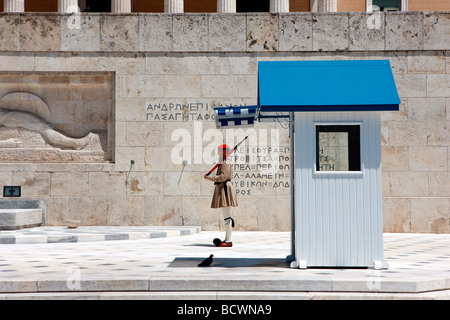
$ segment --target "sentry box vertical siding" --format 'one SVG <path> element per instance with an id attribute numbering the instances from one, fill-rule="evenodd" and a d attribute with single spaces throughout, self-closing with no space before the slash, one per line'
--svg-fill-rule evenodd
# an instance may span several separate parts
<path id="1" fill-rule="evenodd" d="M 295 164 L 292 223 L 292 251 L 289 257 L 292 267 L 373 267 L 378 269 L 386 267 L 383 258 L 381 160 L 381 140 L 380 111 L 398 111 L 400 101 L 389 62 L 385 60 L 367 61 L 303 61 L 259 62 L 258 92 L 259 119 L 291 116 L 291 145 L 295 150 Z"/>
<path id="2" fill-rule="evenodd" d="M 295 254 L 298 267 L 377 267 L 383 267 L 382 210 L 380 112 L 307 112 L 295 114 L 295 227 L 296 233 Z M 360 134 L 360 171 L 333 171 L 333 167 L 324 171 L 317 170 L 317 126 L 333 126 L 331 125 L 359 126 Z"/>

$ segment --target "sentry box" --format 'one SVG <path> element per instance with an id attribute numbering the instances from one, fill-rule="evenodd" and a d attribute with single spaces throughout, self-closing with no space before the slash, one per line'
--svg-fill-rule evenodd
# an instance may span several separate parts
<path id="1" fill-rule="evenodd" d="M 255 120 L 261 121 L 287 117 L 290 122 L 290 137 L 292 161 L 291 206 L 292 232 L 291 255 L 287 258 L 291 263 L 291 267 L 305 268 L 310 267 L 360 267 L 387 268 L 383 256 L 382 190 L 381 175 L 381 132 L 380 111 L 398 111 L 400 102 L 389 61 L 385 60 L 365 60 L 361 61 L 271 61 L 259 62 L 257 111 L 253 113 L 252 107 L 234 107 L 232 112 L 216 114 L 217 126 L 224 127 L 231 125 L 250 124 Z"/>

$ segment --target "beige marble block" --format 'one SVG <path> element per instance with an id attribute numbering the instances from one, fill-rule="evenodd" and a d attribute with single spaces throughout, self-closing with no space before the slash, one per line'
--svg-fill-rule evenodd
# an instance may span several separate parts
<path id="1" fill-rule="evenodd" d="M 22 186 L 22 197 L 26 198 L 41 197 L 49 197 L 51 188 L 50 177 L 50 173 L 46 172 L 32 172 L 34 171 L 26 172 L 22 172 L 18 171 L 13 173 L 13 177 L 12 181 L 13 185 Z"/>
<path id="2" fill-rule="evenodd" d="M 108 225 L 108 210 L 109 206 L 108 199 L 105 192 L 105 197 L 79 197 L 75 196 L 68 199 L 67 210 L 67 215 L 64 219 L 60 218 L 59 223 L 69 219 L 81 220 L 81 225 L 88 225 L 86 226 L 95 225 Z M 58 210 L 52 210 L 51 213 L 52 215 L 57 214 Z"/>
<path id="3" fill-rule="evenodd" d="M 444 98 L 408 98 L 408 119 L 415 121 L 446 121 L 446 103 Z"/>
<path id="4" fill-rule="evenodd" d="M 440 51 L 413 51 L 408 53 L 408 73 L 445 73 L 446 67 L 446 61 L 445 57 L 444 52 Z"/>
<path id="5" fill-rule="evenodd" d="M 428 172 L 390 172 L 390 192 L 391 196 L 400 197 L 426 197 L 429 195 L 428 180 Z"/>
<path id="6" fill-rule="evenodd" d="M 164 196 L 192 196 L 201 195 L 201 183 L 203 179 L 204 179 L 202 175 L 197 172 L 181 172 L 181 170 L 177 172 L 164 172 Z"/>
<path id="7" fill-rule="evenodd" d="M 0 47 L 5 51 L 18 51 L 20 43 L 20 15 L 16 14 L 7 14 L 9 15 L 4 15 L 0 17 Z"/>
<path id="8" fill-rule="evenodd" d="M 450 74 L 428 74 L 427 77 L 427 96 L 430 97 L 448 97 L 450 92 Z"/>
<path id="9" fill-rule="evenodd" d="M 424 12 L 424 50 L 434 50 L 432 49 L 439 50 L 444 49 L 448 50 L 450 46 L 448 39 L 448 35 L 450 32 L 450 14 L 447 12 L 432 12 L 434 13 Z"/>
<path id="10" fill-rule="evenodd" d="M 384 50 L 385 42 L 385 15 L 381 13 L 370 14 L 364 13 L 350 13 L 349 24 L 349 50 L 378 51 Z"/>
<path id="11" fill-rule="evenodd" d="M 157 196 L 163 196 L 163 172 L 130 172 L 128 176 L 127 185 L 127 196 L 138 196 L 142 197 Z"/>
<path id="12" fill-rule="evenodd" d="M 173 45 L 173 19 L 172 15 L 159 15 L 141 14 L 139 18 L 139 30 L 140 50 L 152 52 L 157 52 L 172 51 Z"/>
<path id="13" fill-rule="evenodd" d="M 348 50 L 349 46 L 349 14 L 338 14 L 314 14 L 312 19 L 313 23 L 312 29 L 313 35 L 313 51 L 325 51 Z"/>
<path id="14" fill-rule="evenodd" d="M 447 147 L 409 147 L 409 167 L 411 171 L 447 171 Z"/>
<path id="15" fill-rule="evenodd" d="M 207 51 L 208 47 L 208 17 L 200 14 L 191 14 L 187 15 L 173 15 L 173 50 L 178 52 L 203 51 Z"/>
<path id="16" fill-rule="evenodd" d="M 383 232 L 393 233 L 406 232 L 411 232 L 411 200 L 408 198 L 383 198 Z"/>
<path id="17" fill-rule="evenodd" d="M 20 17 L 20 51 L 61 51 L 61 26 L 60 24 L 61 20 L 59 16 L 55 15 L 46 15 L 26 14 Z"/>
<path id="18" fill-rule="evenodd" d="M 105 51 L 135 51 L 139 50 L 139 20 L 137 14 L 128 14 L 126 15 L 102 15 L 100 19 L 100 50 Z"/>
<path id="19" fill-rule="evenodd" d="M 222 14 L 220 15 L 213 15 L 209 17 L 209 30 L 208 35 L 209 49 L 213 51 L 246 51 L 246 15 L 235 15 L 237 14 L 229 15 Z"/>
<path id="20" fill-rule="evenodd" d="M 411 199 L 411 232 L 441 233 L 449 233 L 449 223 L 450 201 L 448 198 L 430 198 L 428 199 Z"/>
<path id="21" fill-rule="evenodd" d="M 72 15 L 65 15 L 61 16 L 61 51 L 100 51 L 100 16 L 85 15 L 79 14 L 74 14 Z"/>
<path id="22" fill-rule="evenodd" d="M 279 51 L 295 51 L 312 50 L 313 39 L 312 36 L 312 14 L 280 14 L 279 19 Z"/>
<path id="23" fill-rule="evenodd" d="M 426 146 L 428 137 L 428 127 L 426 122 L 413 121 L 392 121 L 388 122 L 389 136 L 389 140 L 388 145 L 395 146 Z"/>
<path id="24" fill-rule="evenodd" d="M 382 148 L 382 161 L 383 171 L 408 171 L 409 167 L 409 148 L 405 146 L 386 146 Z"/>
<path id="25" fill-rule="evenodd" d="M 145 202 L 143 197 L 129 197 L 125 198 L 109 198 L 108 202 L 107 225 L 128 225 L 132 226 L 147 225 L 145 218 L 144 211 L 144 202 Z"/>
<path id="26" fill-rule="evenodd" d="M 417 74 L 402 74 L 400 75 L 393 75 L 396 83 L 399 96 L 403 98 L 416 97 L 427 97 L 427 75 Z"/>
<path id="27" fill-rule="evenodd" d="M 410 12 L 412 13 L 386 13 L 386 50 L 423 50 L 423 18 L 422 14 L 417 14 Z"/>
<path id="28" fill-rule="evenodd" d="M 429 186 L 430 196 L 435 197 L 445 197 L 450 198 L 450 172 L 446 171 L 448 172 L 430 172 L 429 175 Z"/>
<path id="29" fill-rule="evenodd" d="M 279 34 L 278 25 L 279 20 L 277 15 L 260 15 L 256 14 L 252 15 L 250 13 L 247 17 L 247 51 L 277 51 L 278 49 Z"/>
<path id="30" fill-rule="evenodd" d="M 430 146 L 440 146 L 444 147 L 447 146 L 448 148 L 448 143 L 450 140 L 450 121 L 442 121 L 436 122 L 438 121 L 434 122 L 429 122 L 428 125 L 428 134 L 427 138 L 429 147 Z"/>
<path id="31" fill-rule="evenodd" d="M 126 172 L 89 172 L 89 196 L 110 197 L 122 197 L 126 195 L 126 183 L 125 185 L 126 177 Z"/>
<path id="32" fill-rule="evenodd" d="M 74 195 L 79 197 L 88 196 L 89 192 L 88 173 L 86 172 L 55 172 L 51 174 L 51 197 L 70 197 Z"/>

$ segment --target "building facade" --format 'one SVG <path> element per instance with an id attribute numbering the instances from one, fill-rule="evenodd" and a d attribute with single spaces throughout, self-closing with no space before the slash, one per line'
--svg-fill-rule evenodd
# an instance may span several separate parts
<path id="1" fill-rule="evenodd" d="M 384 7 L 388 10 L 409 11 L 450 11 L 450 4 L 445 0 L 320 0 L 119 0 L 40 0 L 4 0 L 0 5 L 0 10 L 26 12 L 67 12 L 70 6 L 78 6 L 81 11 L 98 12 L 136 12 L 159 13 L 167 12 L 180 13 L 209 13 L 264 12 L 316 12 L 320 11 L 335 12 L 372 12 L 371 6 Z"/>
<path id="2" fill-rule="evenodd" d="M 284 122 L 259 123 L 253 128 L 230 131 L 215 129 L 213 106 L 257 104 L 257 61 L 386 59 L 390 61 L 401 101 L 400 112 L 383 112 L 381 133 L 384 231 L 448 233 L 450 209 L 450 103 L 449 90 L 450 56 L 450 12 L 347 12 L 368 10 L 366 1 L 337 1 L 337 12 L 310 12 L 313 2 L 289 1 L 289 12 L 269 10 L 276 13 L 216 13 L 218 1 L 211 2 L 211 13 L 188 13 L 190 4 L 185 0 L 183 13 L 166 14 L 163 1 L 147 1 L 159 4 L 159 9 L 149 9 L 139 1 L 120 1 L 113 11 L 126 7 L 125 14 L 62 11 L 62 2 L 53 1 L 51 9 L 42 9 L 46 1 L 39 1 L 42 6 L 26 10 L 30 0 L 9 1 L 26 5 L 18 12 L 0 13 L 0 186 L 21 186 L 21 200 L 36 200 L 44 210 L 44 222 L 49 225 L 62 225 L 66 219 L 80 219 L 83 225 L 201 225 L 204 230 L 217 230 L 223 222 L 220 213 L 210 208 L 213 186 L 202 177 L 215 163 L 215 147 L 221 138 L 231 145 L 248 132 L 253 134 L 233 159 L 234 177 L 239 205 L 233 212 L 237 230 L 290 231 L 290 169 L 289 130 Z M 428 1 L 428 5 L 437 4 L 432 10 L 448 10 L 446 3 Z M 408 1 L 408 10 L 419 9 L 422 2 Z M 40 13 L 22 11 L 60 11 Z"/>

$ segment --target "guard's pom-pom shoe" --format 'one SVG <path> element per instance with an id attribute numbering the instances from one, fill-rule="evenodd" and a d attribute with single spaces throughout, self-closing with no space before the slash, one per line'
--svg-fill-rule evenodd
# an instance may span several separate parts
<path id="1" fill-rule="evenodd" d="M 232 242 L 223 242 L 217 247 L 232 247 Z"/>
<path id="2" fill-rule="evenodd" d="M 232 242 L 228 242 L 222 241 L 218 238 L 215 238 L 213 241 L 214 245 L 217 247 L 232 247 Z"/>

